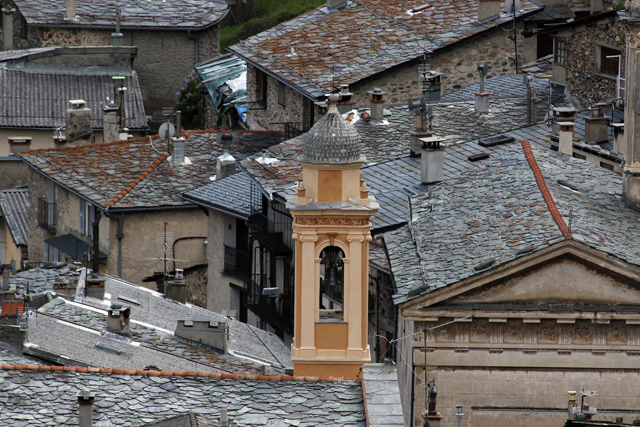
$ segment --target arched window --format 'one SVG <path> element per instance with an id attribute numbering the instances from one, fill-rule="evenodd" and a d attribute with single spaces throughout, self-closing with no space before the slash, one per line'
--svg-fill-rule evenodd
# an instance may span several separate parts
<path id="1" fill-rule="evenodd" d="M 344 252 L 337 246 L 328 246 L 321 251 L 320 274 L 320 320 L 343 320 L 344 282 L 344 266 L 343 259 L 345 256 Z"/>

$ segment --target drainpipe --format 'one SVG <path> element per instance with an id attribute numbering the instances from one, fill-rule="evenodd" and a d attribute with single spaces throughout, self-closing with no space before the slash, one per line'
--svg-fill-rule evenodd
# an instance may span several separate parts
<path id="1" fill-rule="evenodd" d="M 191 32 L 190 28 L 187 32 L 187 37 L 195 41 L 195 64 L 196 66 L 199 62 L 199 45 L 198 38 L 194 36 L 192 36 Z"/>
<path id="2" fill-rule="evenodd" d="M 92 220 L 93 234 L 93 274 L 97 275 L 99 271 L 99 224 L 102 217 L 100 209 L 94 209 L 95 213 L 95 217 L 93 221 Z"/>
<path id="3" fill-rule="evenodd" d="M 175 240 L 174 241 L 172 247 L 173 268 L 173 271 L 177 270 L 176 269 L 175 248 L 176 245 L 179 241 L 193 239 L 201 239 L 206 240 L 207 238 L 205 235 L 204 237 L 198 236 L 190 236 L 188 237 L 182 237 Z M 206 255 L 205 257 L 205 262 L 206 260 Z"/>
<path id="4" fill-rule="evenodd" d="M 117 221 L 117 230 L 116 237 L 118 240 L 118 277 L 122 278 L 121 277 L 122 257 L 122 240 L 124 236 L 123 232 L 124 218 L 124 212 L 121 213 L 121 218 L 118 218 L 111 215 L 105 210 L 105 216 L 116 221 Z"/>

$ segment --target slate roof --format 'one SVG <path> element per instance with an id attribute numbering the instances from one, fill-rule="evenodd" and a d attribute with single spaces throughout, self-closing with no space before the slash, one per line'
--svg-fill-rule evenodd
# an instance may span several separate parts
<path id="1" fill-rule="evenodd" d="M 570 238 L 633 264 L 640 265 L 640 247 L 629 241 L 627 236 L 640 234 L 640 214 L 624 207 L 621 201 L 622 181 L 620 176 L 590 163 L 551 151 L 543 134 L 523 129 L 512 133 L 532 141 L 531 154 L 541 171 L 538 183 L 534 173 L 535 167 L 529 165 L 523 148 L 515 145 L 502 149 L 499 156 L 486 160 L 484 168 L 459 174 L 431 187 L 429 193 L 411 198 L 412 218 L 408 225 L 397 231 L 385 234 L 384 240 L 398 292 L 394 297 L 396 304 L 408 301 L 420 295 L 457 282 L 487 269 L 501 265 L 527 253 L 531 253 Z M 580 189 L 580 193 L 574 192 L 557 182 L 568 182 Z"/>
<path id="2" fill-rule="evenodd" d="M 192 412 L 188 414 L 175 416 L 158 421 L 145 424 L 144 427 L 220 427 L 219 423 L 200 415 L 199 415 Z"/>
<path id="3" fill-rule="evenodd" d="M 40 129 L 56 129 L 66 124 L 66 111 L 70 106 L 69 101 L 79 99 L 86 101 L 86 107 L 92 110 L 92 129 L 103 129 L 103 115 L 102 108 L 105 104 L 107 97 L 113 98 L 114 88 L 113 76 L 124 75 L 124 84 L 128 89 L 124 104 L 127 127 L 131 130 L 141 130 L 148 129 L 138 76 L 135 72 L 123 73 L 123 70 L 106 70 L 100 74 L 95 74 L 91 67 L 75 67 L 73 72 L 68 68 L 60 72 L 31 72 L 15 69 L 4 69 L 0 62 L 0 104 L 2 108 L 0 115 L 0 127 Z"/>
<path id="4" fill-rule="evenodd" d="M 420 3 L 409 4 L 402 0 L 353 0 L 342 8 L 327 14 L 326 8 L 318 8 L 230 47 L 229 51 L 273 75 L 289 83 L 306 96 L 316 99 L 332 91 L 335 85 L 351 84 L 422 56 L 424 51 L 436 51 L 472 36 L 485 32 L 512 20 L 512 15 L 502 13 L 498 19 L 482 24 L 477 21 L 478 11 L 477 0 L 460 0 L 453 2 L 443 2 L 432 0 Z M 530 1 L 524 0 L 518 18 L 539 12 L 543 9 Z M 408 10 L 425 4 L 430 6 L 418 13 L 408 14 Z M 290 57 L 290 42 L 294 46 L 296 55 Z"/>
<path id="5" fill-rule="evenodd" d="M 14 427 L 78 425 L 78 412 L 77 393 L 86 388 L 95 394 L 93 409 L 94 425 L 115 425 L 125 427 L 135 426 L 193 412 L 214 420 L 218 419 L 221 405 L 227 405 L 229 417 L 240 426 L 286 427 L 293 425 L 308 427 L 320 425 L 366 427 L 362 385 L 354 381 L 319 381 L 315 378 L 293 380 L 289 377 L 279 381 L 253 376 L 240 376 L 236 378 L 220 378 L 220 374 L 184 375 L 130 374 L 105 368 L 102 372 L 82 372 L 82 367 L 66 371 L 40 370 L 38 366 L 19 366 L 4 364 L 0 374 L 0 402 L 3 406 L 0 416 L 0 423 Z"/>
<path id="6" fill-rule="evenodd" d="M 75 265 L 60 262 L 62 263 L 47 263 L 40 267 L 19 272 L 11 276 L 9 280 L 10 286 L 14 289 L 17 284 L 23 289 L 29 288 L 29 293 L 40 293 L 53 290 L 53 286 L 54 282 L 62 281 L 66 281 L 69 287 L 75 287 L 80 277 L 82 268 Z"/>
<path id="7" fill-rule="evenodd" d="M 387 366 L 383 364 L 372 364 L 363 365 L 362 372 L 363 386 L 367 410 L 367 419 L 369 427 L 381 427 L 404 426 L 403 414 L 398 379 L 398 374 L 395 365 Z"/>
<path id="8" fill-rule="evenodd" d="M 251 214 L 251 179 L 246 173 L 236 173 L 219 180 L 215 181 L 185 192 L 180 195 L 184 198 L 199 205 L 206 206 L 232 215 L 244 219 L 248 219 Z"/>
<path id="9" fill-rule="evenodd" d="M 4 215 L 5 221 L 12 237 L 13 241 L 16 246 L 24 245 L 28 245 L 29 236 L 28 233 L 28 214 L 29 194 L 26 186 L 0 191 L 0 212 Z"/>
<path id="10" fill-rule="evenodd" d="M 166 144 L 157 137 L 144 137 L 130 140 L 71 147 L 24 151 L 19 156 L 32 167 L 64 187 L 78 194 L 102 208 L 116 209 L 156 208 L 192 205 L 180 198 L 180 193 L 209 181 L 215 174 L 217 157 L 222 153 L 222 143 L 215 131 L 195 131 L 186 133 L 185 154 L 192 164 L 170 165 Z M 275 132 L 239 132 L 237 140 L 231 147 L 232 153 L 248 154 L 259 150 L 262 145 L 270 145 L 281 136 Z"/>
<path id="11" fill-rule="evenodd" d="M 121 29 L 185 29 L 205 29 L 219 22 L 228 13 L 228 6 L 225 0 L 146 0 L 142 1 L 132 0 L 87 0 L 77 1 L 76 5 L 77 21 L 65 19 L 66 15 L 66 0 L 15 0 L 15 4 L 30 26 L 41 27 L 54 26 L 115 29 L 116 19 L 116 8 L 120 6 L 122 13 Z"/>

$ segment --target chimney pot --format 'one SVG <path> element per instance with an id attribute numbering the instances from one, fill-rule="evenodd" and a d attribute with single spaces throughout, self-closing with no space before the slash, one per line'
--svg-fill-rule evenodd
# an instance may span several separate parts
<path id="1" fill-rule="evenodd" d="M 66 15 L 65 19 L 70 20 L 77 20 L 76 7 L 76 0 L 66 0 Z"/>
<path id="2" fill-rule="evenodd" d="M 375 89 L 367 93 L 371 94 L 370 104 L 370 108 L 371 118 L 376 121 L 382 121 L 384 113 L 384 105 L 385 101 L 382 96 L 387 94 L 379 88 L 373 88 Z"/>
<path id="3" fill-rule="evenodd" d="M 443 163 L 444 147 L 441 146 L 441 142 L 445 140 L 440 137 L 430 137 L 426 138 L 419 138 L 423 145 L 422 147 L 421 160 L 421 183 L 428 184 L 439 182 L 443 180 Z"/>
<path id="4" fill-rule="evenodd" d="M 92 427 L 93 421 L 92 411 L 95 395 L 86 388 L 78 393 L 79 415 L 79 427 Z"/>
<path id="5" fill-rule="evenodd" d="M 220 426 L 223 427 L 228 427 L 228 419 L 227 406 L 223 404 L 220 408 Z"/>
<path id="6" fill-rule="evenodd" d="M 559 130 L 559 152 L 572 156 L 573 154 L 573 142 L 574 122 L 558 122 Z"/>
<path id="7" fill-rule="evenodd" d="M 10 153 L 17 153 L 22 151 L 29 150 L 31 145 L 32 137 L 20 136 L 10 136 L 7 137 L 10 148 Z"/>
<path id="8" fill-rule="evenodd" d="M 216 179 L 221 179 L 230 175 L 234 174 L 236 170 L 236 164 L 235 159 L 230 153 L 230 148 L 233 138 L 232 134 L 227 132 L 222 134 L 221 138 L 223 146 L 223 154 L 217 158 L 216 171 Z M 264 156 L 264 149 L 263 151 L 263 158 Z"/>

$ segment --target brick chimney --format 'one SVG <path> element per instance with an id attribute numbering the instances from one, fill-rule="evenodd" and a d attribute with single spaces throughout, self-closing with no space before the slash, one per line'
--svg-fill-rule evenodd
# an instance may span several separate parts
<path id="1" fill-rule="evenodd" d="M 14 50 L 13 38 L 14 40 L 13 27 L 13 14 L 16 9 L 12 8 L 7 4 L 2 10 L 3 20 L 3 50 Z"/>
<path id="2" fill-rule="evenodd" d="M 573 154 L 573 144 L 574 126 L 574 122 L 558 122 L 559 130 L 559 152 L 572 156 Z"/>
<path id="3" fill-rule="evenodd" d="M 31 146 L 32 137 L 24 136 L 10 136 L 7 137 L 11 155 L 12 153 L 18 153 L 22 151 L 29 150 Z"/>
<path id="4" fill-rule="evenodd" d="M 132 333 L 130 327 L 130 314 L 131 310 L 130 307 L 124 307 L 120 304 L 112 304 L 108 311 L 107 324 L 107 331 L 132 338 Z"/>
<path id="5" fill-rule="evenodd" d="M 501 0 L 478 0 L 478 21 L 482 22 L 494 19 L 500 15 L 500 10 Z"/>
<path id="6" fill-rule="evenodd" d="M 232 133 L 223 133 L 221 137 L 223 146 L 223 154 L 217 158 L 216 173 L 216 179 L 221 179 L 227 176 L 234 174 L 236 171 L 236 164 L 235 159 L 230 153 L 230 148 L 233 138 Z"/>
<path id="7" fill-rule="evenodd" d="M 69 101 L 71 108 L 67 109 L 66 119 L 65 136 L 66 140 L 88 139 L 92 133 L 92 117 L 91 110 L 86 107 L 86 101 L 78 99 L 80 100 L 71 100 Z"/>
<path id="8" fill-rule="evenodd" d="M 371 95 L 370 104 L 370 113 L 372 119 L 378 122 L 383 120 L 383 114 L 385 99 L 384 101 L 383 97 L 386 93 L 379 88 L 376 88 L 372 91 L 367 92 Z"/>

